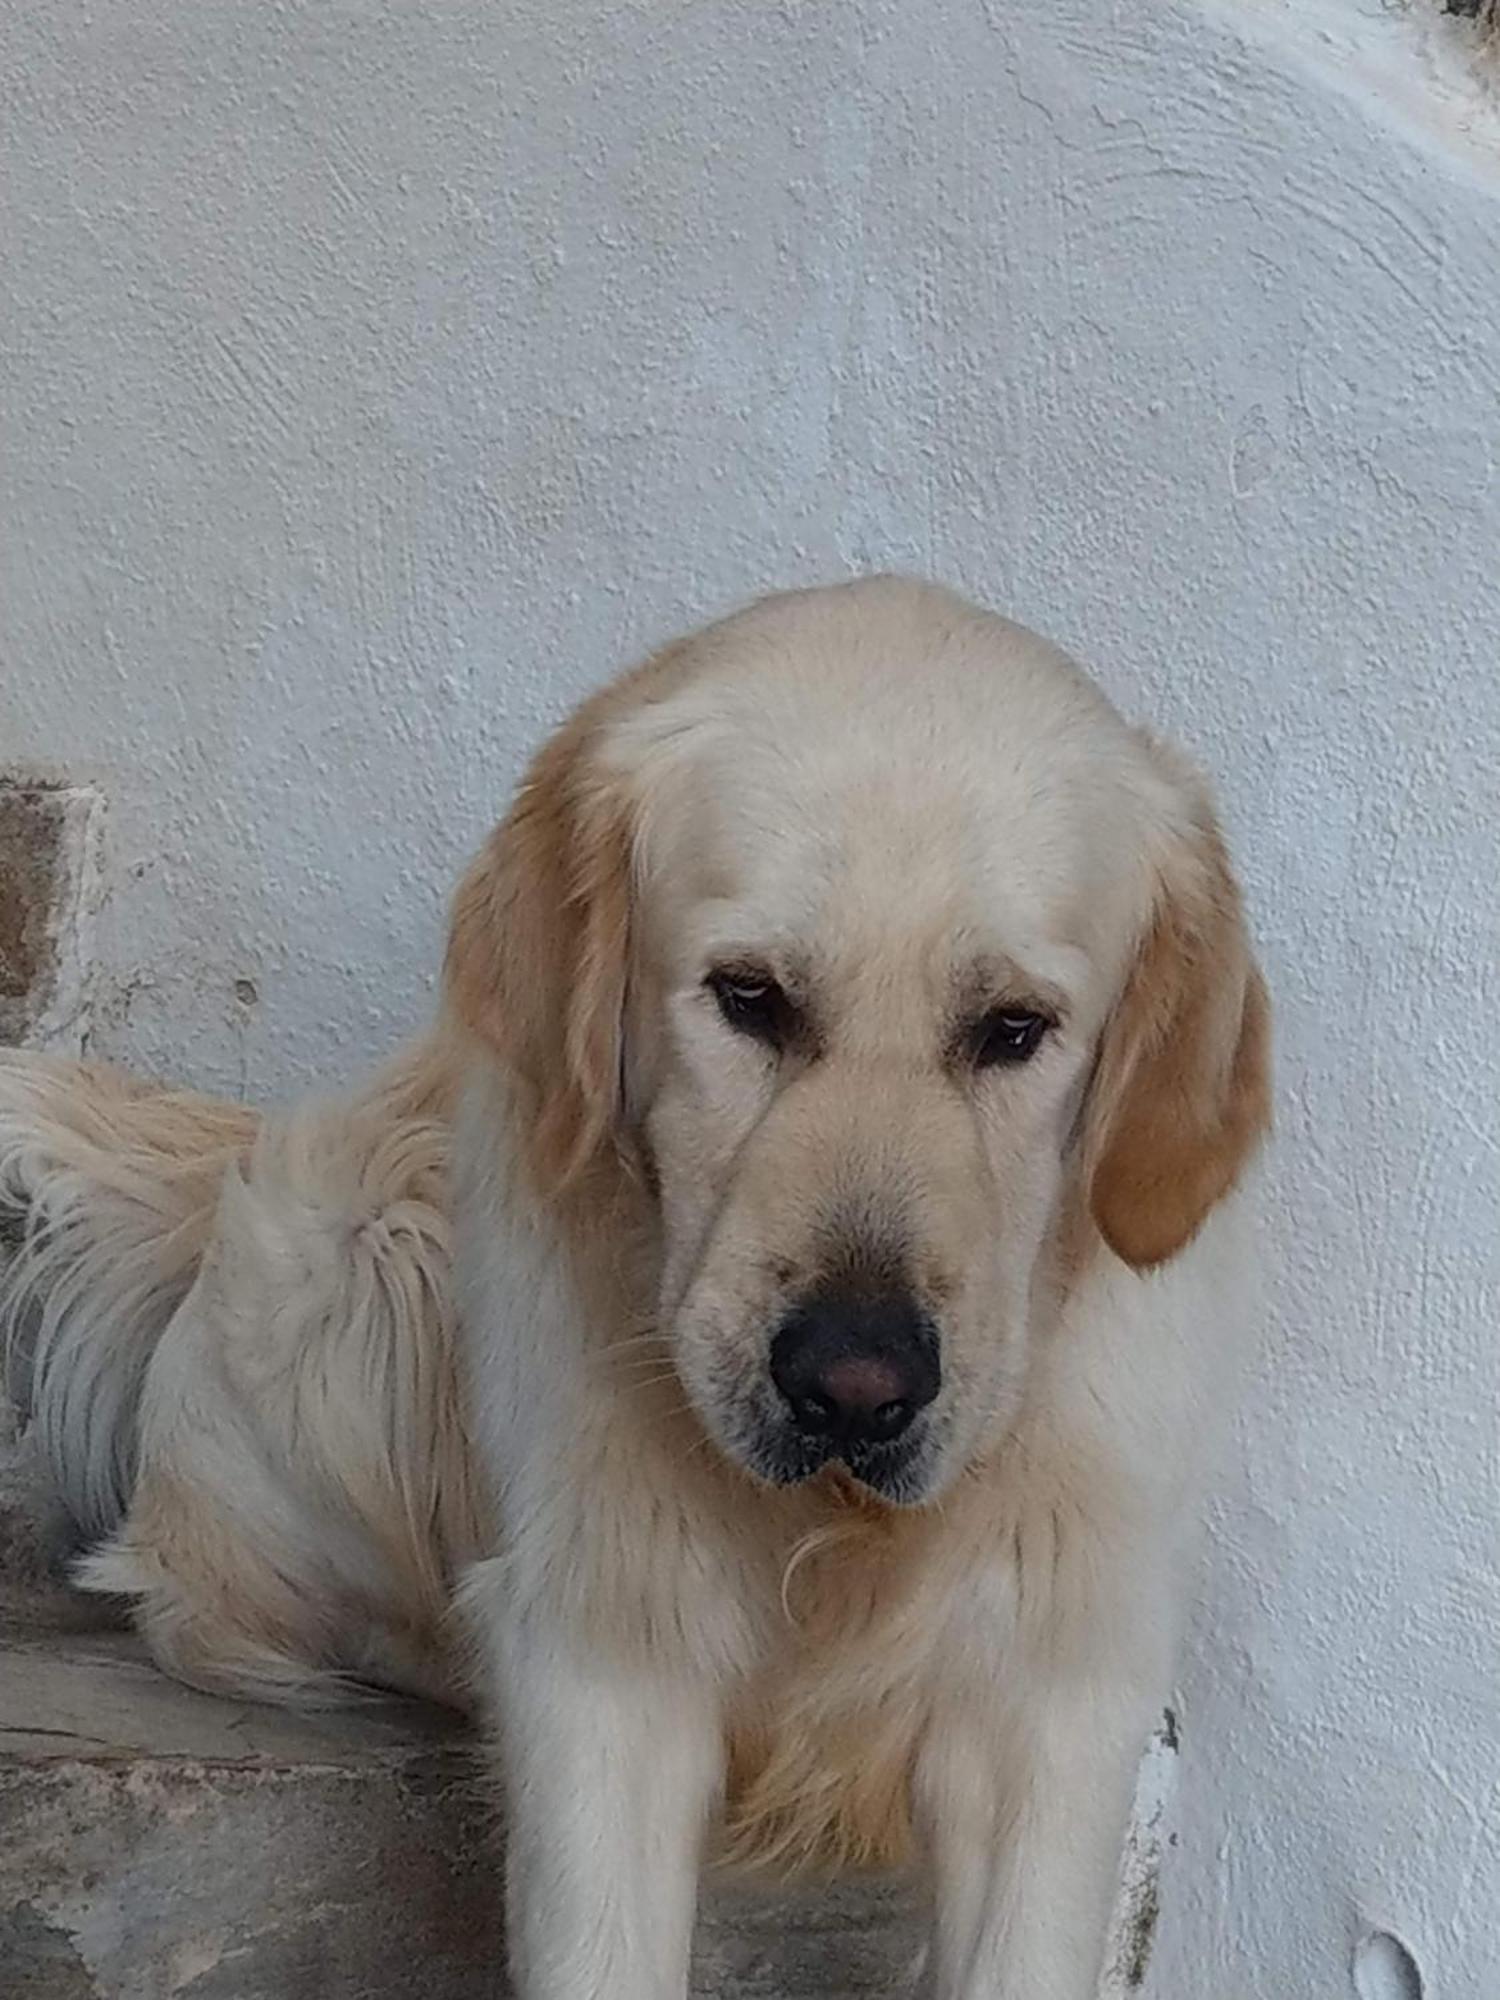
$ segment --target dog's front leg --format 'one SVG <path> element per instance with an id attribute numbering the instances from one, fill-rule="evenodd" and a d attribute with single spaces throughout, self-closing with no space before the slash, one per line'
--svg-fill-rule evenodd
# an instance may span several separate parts
<path id="1" fill-rule="evenodd" d="M 721 1785 L 721 1736 L 717 1705 L 705 1689 L 642 1664 L 608 1658 L 534 1616 L 509 1622 L 503 1617 L 488 1636 L 492 1693 L 508 1808 L 507 1910 L 510 1961 L 517 2000 L 680 2000 L 685 1995 L 704 1827 Z"/>
<path id="2" fill-rule="evenodd" d="M 1022 1706 L 988 1714 L 970 1697 L 941 1718 L 925 1746 L 917 1774 L 917 1800 L 929 1846 L 935 1897 L 934 1930 L 922 1988 L 923 2000 L 1095 2000 L 1138 1760 L 1145 1744 L 1156 1691 L 1140 1681 L 1107 1681 L 1032 1689 Z"/>

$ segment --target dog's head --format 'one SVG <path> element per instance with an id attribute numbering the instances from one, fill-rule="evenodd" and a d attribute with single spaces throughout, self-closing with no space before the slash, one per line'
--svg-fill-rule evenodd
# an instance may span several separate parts
<path id="1" fill-rule="evenodd" d="M 796 1481 L 835 1459 L 892 1502 L 928 1499 L 1001 1432 L 1017 1410 L 1039 1308 L 1081 1237 L 1143 1272 L 1178 1254 L 1237 1178 L 1268 1119 L 1267 1007 L 1223 849 L 1203 788 L 1183 763 L 1125 724 L 1077 669 L 1037 637 L 926 586 L 880 579 L 770 600 L 673 649 L 591 700 L 540 754 L 516 804 L 459 891 L 448 964 L 449 1005 L 508 1072 L 541 1196 L 570 1205 L 582 1230 L 616 1174 L 643 1175 L 660 1229 L 660 1322 L 691 1400 L 724 1452 L 767 1480 Z"/>

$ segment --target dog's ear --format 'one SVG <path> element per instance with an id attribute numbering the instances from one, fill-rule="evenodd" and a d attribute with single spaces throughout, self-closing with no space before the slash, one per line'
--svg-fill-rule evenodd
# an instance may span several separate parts
<path id="1" fill-rule="evenodd" d="M 468 871 L 454 901 L 445 969 L 447 1003 L 460 1022 L 498 1055 L 517 1092 L 519 1108 L 529 1127 L 529 1160 L 539 1188 L 553 1196 L 581 1182 L 599 1161 L 612 1157 L 620 1120 L 623 1028 L 630 945 L 632 819 L 622 780 L 602 766 L 597 703 L 589 703 L 538 754 L 511 810 Z"/>
<path id="2" fill-rule="evenodd" d="M 1175 851 L 1162 870 L 1156 904 L 1121 997 L 1105 1032 L 1088 1098 L 1084 1167 L 1093 1217 L 1107 1243 L 1126 1262 L 1141 1271 L 1159 1265 L 1187 1246 L 1213 1208 L 1232 1188 L 1270 1124 L 1270 1004 L 1246 934 L 1241 900 L 1211 808 L 1195 787 L 1190 827 L 1174 836 Z"/>

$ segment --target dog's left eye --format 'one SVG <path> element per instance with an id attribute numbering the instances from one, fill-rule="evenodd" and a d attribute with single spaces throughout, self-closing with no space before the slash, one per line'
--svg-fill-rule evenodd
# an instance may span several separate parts
<path id="1" fill-rule="evenodd" d="M 1052 1023 L 1046 1016 L 1029 1010 L 1005 1007 L 992 1010 L 975 1023 L 971 1039 L 972 1060 L 979 1068 L 1018 1064 L 1030 1060 Z"/>
<path id="2" fill-rule="evenodd" d="M 768 976 L 753 972 L 723 969 L 710 972 L 705 982 L 715 999 L 722 1017 L 735 1031 L 779 1049 L 785 1044 L 795 1024 L 795 1008 L 780 985 Z"/>

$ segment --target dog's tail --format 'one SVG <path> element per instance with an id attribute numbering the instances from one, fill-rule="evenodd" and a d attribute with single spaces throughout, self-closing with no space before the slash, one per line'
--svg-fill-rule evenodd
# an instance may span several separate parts
<path id="1" fill-rule="evenodd" d="M 13 1400 L 35 1428 L 43 1457 L 69 1512 L 90 1541 L 115 1529 L 132 1497 L 140 1388 L 156 1342 L 193 1280 L 213 1224 L 225 1169 L 249 1153 L 259 1120 L 247 1107 L 135 1082 L 101 1065 L 0 1049 L 0 1362 Z"/>

